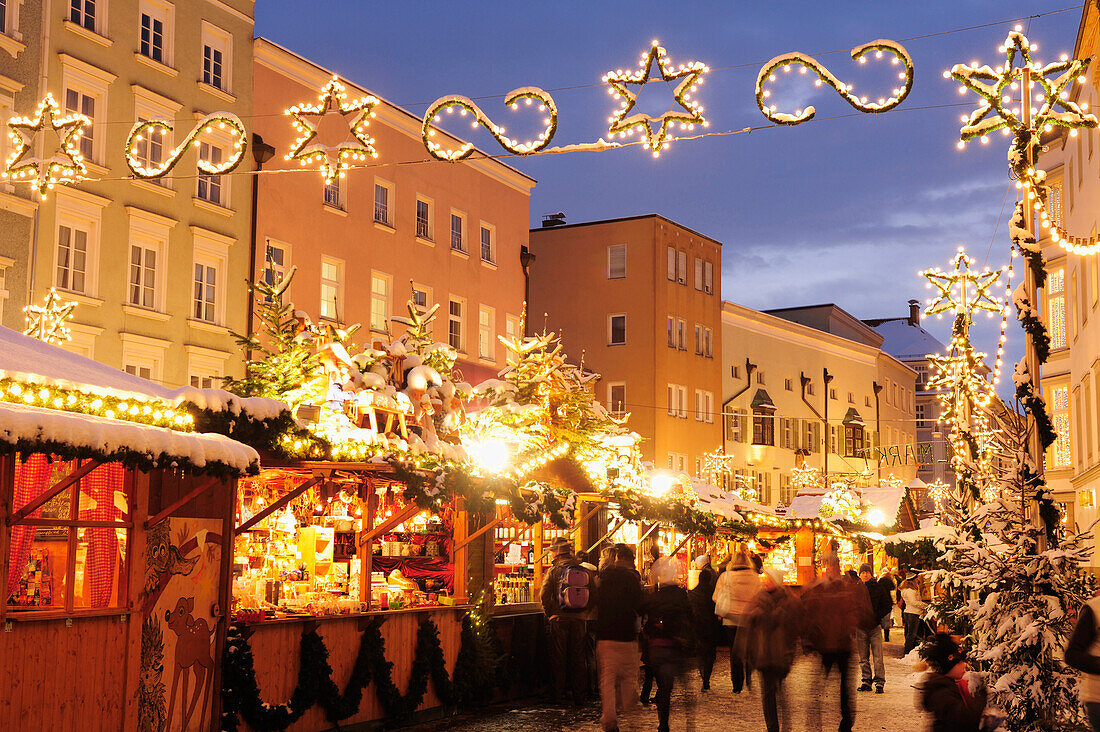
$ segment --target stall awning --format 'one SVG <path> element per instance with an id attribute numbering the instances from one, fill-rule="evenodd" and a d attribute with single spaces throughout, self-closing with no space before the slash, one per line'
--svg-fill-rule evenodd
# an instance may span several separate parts
<path id="1" fill-rule="evenodd" d="M 853 425 L 862 427 L 866 426 L 865 423 L 855 408 L 849 407 L 843 420 L 843 424 L 848 425 Z"/>
<path id="2" fill-rule="evenodd" d="M 754 409 L 769 409 L 773 410 L 777 408 L 768 394 L 764 389 L 757 389 L 750 406 Z"/>

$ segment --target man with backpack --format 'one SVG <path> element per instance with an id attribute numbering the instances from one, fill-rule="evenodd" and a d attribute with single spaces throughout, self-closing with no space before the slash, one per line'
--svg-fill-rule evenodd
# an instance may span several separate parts
<path id="1" fill-rule="evenodd" d="M 567 539 L 559 537 L 552 542 L 553 565 L 543 581 L 540 597 L 544 611 L 549 621 L 554 682 L 553 703 L 563 702 L 567 678 L 572 689 L 574 706 L 584 702 L 587 674 L 585 652 L 586 623 L 591 617 L 595 602 L 596 583 L 594 573 L 581 565 Z"/>

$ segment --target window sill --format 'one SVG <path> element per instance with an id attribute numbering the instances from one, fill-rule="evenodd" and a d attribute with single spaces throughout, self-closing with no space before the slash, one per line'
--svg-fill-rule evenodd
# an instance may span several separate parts
<path id="1" fill-rule="evenodd" d="M 493 261 L 482 259 L 481 264 L 482 266 L 495 271 L 498 269 L 497 264 Z"/>
<path id="2" fill-rule="evenodd" d="M 228 207 L 197 196 L 193 196 L 193 204 L 198 208 L 202 209 L 227 217 L 232 217 L 235 211 Z"/>
<path id="3" fill-rule="evenodd" d="M 27 45 L 6 34 L 0 32 L 0 49 L 4 50 L 11 55 L 14 60 L 20 53 L 26 49 Z"/>
<path id="4" fill-rule="evenodd" d="M 134 58 L 141 63 L 162 73 L 172 78 L 178 77 L 179 72 L 178 70 L 161 62 L 151 58 L 139 52 L 134 52 Z"/>
<path id="5" fill-rule="evenodd" d="M 235 96 L 224 90 L 202 81 L 197 81 L 198 88 L 220 99 L 229 103 L 236 103 L 237 99 Z"/>
<path id="6" fill-rule="evenodd" d="M 610 342 L 607 345 L 610 347 L 620 346 L 624 346 L 627 344 L 624 342 L 620 342 L 616 343 Z"/>
<path id="7" fill-rule="evenodd" d="M 171 316 L 166 313 L 130 304 L 123 304 L 122 307 L 124 314 L 142 317 L 161 322 L 167 322 Z"/>
<path id="8" fill-rule="evenodd" d="M 331 213 L 344 217 L 348 216 L 347 210 L 327 203 L 323 203 L 323 209 Z"/>
<path id="9" fill-rule="evenodd" d="M 71 299 L 82 305 L 93 307 L 98 307 L 103 305 L 105 300 L 81 293 L 60 288 L 56 288 L 58 292 L 66 298 Z"/>
<path id="10" fill-rule="evenodd" d="M 103 47 L 109 47 L 113 45 L 112 40 L 92 30 L 86 28 L 67 19 L 63 21 L 63 26 L 70 31 Z"/>
<path id="11" fill-rule="evenodd" d="M 115 608 L 100 608 L 84 610 L 75 609 L 71 612 L 51 609 L 47 610 L 22 610 L 14 611 L 9 609 L 6 614 L 6 621 L 23 622 L 30 622 L 116 616 L 127 617 L 137 612 L 128 608 L 117 607 Z"/>
<path id="12" fill-rule="evenodd" d="M 430 239 L 418 235 L 415 237 L 415 241 L 416 241 L 427 246 L 434 247 L 436 246 L 434 241 Z"/>
<path id="13" fill-rule="evenodd" d="M 188 318 L 187 321 L 189 327 L 199 330 L 208 332 L 219 335 L 228 335 L 228 329 L 224 326 L 211 322 L 192 318 Z"/>
<path id="14" fill-rule="evenodd" d="M 396 231 L 395 227 L 387 223 L 380 221 L 376 220 L 372 223 L 374 223 L 374 227 L 378 229 L 386 232 L 392 234 Z"/>
<path id="15" fill-rule="evenodd" d="M 175 190 L 167 186 L 152 182 L 151 180 L 139 179 L 132 179 L 130 182 L 136 186 L 145 190 L 167 198 L 171 198 L 175 196 Z"/>
<path id="16" fill-rule="evenodd" d="M 101 178 L 109 175 L 110 171 L 107 167 L 98 164 L 86 158 L 85 161 L 85 166 L 90 173 L 93 173 Z"/>
<path id="17" fill-rule="evenodd" d="M 465 260 L 469 260 L 469 253 L 465 251 L 460 249 L 456 249 L 452 247 L 450 250 L 451 254 L 455 255 Z"/>

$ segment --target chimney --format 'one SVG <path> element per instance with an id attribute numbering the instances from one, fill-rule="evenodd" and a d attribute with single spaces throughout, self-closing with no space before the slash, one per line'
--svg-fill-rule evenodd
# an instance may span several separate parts
<path id="1" fill-rule="evenodd" d="M 912 299 L 908 301 L 909 307 L 909 316 L 908 321 L 910 325 L 917 327 L 920 325 L 920 304 L 918 300 Z"/>
<path id="2" fill-rule="evenodd" d="M 557 212 L 543 215 L 542 220 L 542 228 L 550 228 L 567 224 L 564 212 Z"/>

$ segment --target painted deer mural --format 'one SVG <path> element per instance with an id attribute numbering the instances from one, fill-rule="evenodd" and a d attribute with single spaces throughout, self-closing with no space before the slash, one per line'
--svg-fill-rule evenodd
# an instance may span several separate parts
<path id="1" fill-rule="evenodd" d="M 177 602 L 175 609 L 165 611 L 164 619 L 169 629 L 176 634 L 175 659 L 167 716 L 171 720 L 180 678 L 182 674 L 182 694 L 181 708 L 184 708 L 182 730 L 187 728 L 201 692 L 203 700 L 199 720 L 205 720 L 213 671 L 213 662 L 211 650 L 211 628 L 205 619 L 193 617 L 195 597 L 181 597 Z M 188 705 L 189 683 L 192 673 L 197 683 Z"/>

